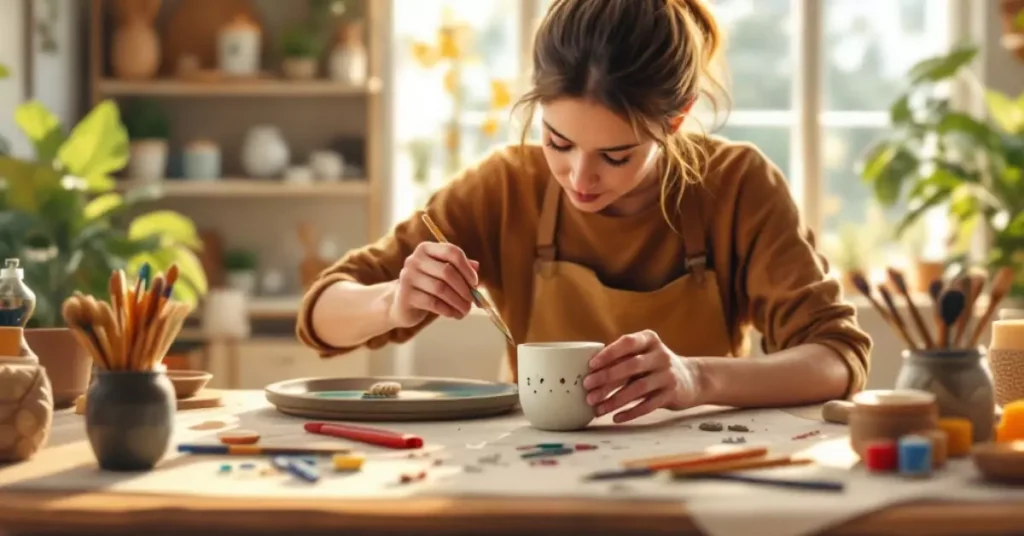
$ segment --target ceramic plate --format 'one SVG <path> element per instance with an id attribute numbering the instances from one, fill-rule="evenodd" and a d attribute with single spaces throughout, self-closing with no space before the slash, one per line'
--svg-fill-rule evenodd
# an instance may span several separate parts
<path id="1" fill-rule="evenodd" d="M 282 413 L 308 418 L 334 420 L 397 421 L 461 419 L 491 416 L 510 412 L 518 407 L 517 385 L 464 379 L 413 377 L 361 377 L 357 378 L 309 378 L 284 381 L 268 385 L 265 389 L 266 398 Z M 363 392 L 376 382 L 397 382 L 403 387 L 395 398 L 363 398 Z"/>

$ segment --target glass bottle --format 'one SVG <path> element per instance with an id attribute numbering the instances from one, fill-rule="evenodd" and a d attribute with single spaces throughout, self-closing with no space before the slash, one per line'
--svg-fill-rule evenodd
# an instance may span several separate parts
<path id="1" fill-rule="evenodd" d="M 34 312 L 36 304 L 36 297 L 34 293 L 24 282 L 24 271 L 20 266 L 20 261 L 16 258 L 5 259 L 5 266 L 0 271 L 0 326 L 24 328 Z M 23 337 L 21 355 L 35 357 Z"/>

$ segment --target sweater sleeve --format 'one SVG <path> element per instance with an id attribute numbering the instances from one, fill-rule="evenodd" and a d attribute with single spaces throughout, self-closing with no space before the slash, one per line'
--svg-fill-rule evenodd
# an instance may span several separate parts
<path id="1" fill-rule="evenodd" d="M 763 351 L 770 353 L 803 344 L 817 343 L 826 346 L 842 357 L 850 372 L 850 382 L 846 393 L 847 397 L 863 389 L 866 383 L 872 339 L 858 326 L 855 307 L 843 301 L 840 283 L 828 274 L 827 260 L 816 251 L 813 232 L 803 222 L 781 171 L 757 150 L 751 148 L 741 164 L 735 213 L 736 252 L 739 271 L 736 281 L 741 304 L 745 303 L 753 325 L 762 335 Z"/>
<path id="2" fill-rule="evenodd" d="M 506 150 L 498 150 L 466 169 L 431 197 L 424 209 L 449 241 L 463 249 L 469 259 L 478 261 L 481 285 L 498 285 L 501 277 L 498 257 L 500 246 L 500 222 L 504 220 L 502 199 L 509 176 L 514 170 L 514 164 Z M 396 280 L 407 258 L 421 242 L 435 240 L 421 218 L 422 212 L 417 212 L 398 224 L 386 235 L 374 243 L 348 252 L 339 260 L 321 273 L 304 295 L 296 328 L 297 337 L 305 345 L 315 350 L 323 357 L 341 355 L 362 346 L 375 350 L 391 342 L 401 343 L 407 341 L 437 318 L 436 314 L 428 315 L 424 321 L 412 327 L 392 330 L 372 338 L 359 346 L 344 348 L 329 346 L 314 330 L 312 324 L 313 307 L 325 289 L 335 283 L 346 280 L 371 285 Z"/>

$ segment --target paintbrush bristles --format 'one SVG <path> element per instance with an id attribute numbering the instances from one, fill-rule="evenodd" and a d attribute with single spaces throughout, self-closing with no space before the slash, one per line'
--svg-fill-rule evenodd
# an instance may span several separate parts
<path id="1" fill-rule="evenodd" d="M 104 302 L 76 291 L 62 305 L 62 315 L 66 324 L 78 341 L 90 354 L 97 366 L 112 371 L 148 371 L 157 369 L 182 328 L 191 310 L 186 304 L 169 302 L 166 296 L 169 286 L 161 275 L 149 273 L 148 265 L 141 270 L 139 279 L 134 285 L 140 294 L 130 290 L 123 272 L 115 271 L 111 276 L 109 284 L 110 302 Z M 172 266 L 174 274 L 173 278 L 177 280 L 177 268 Z"/>

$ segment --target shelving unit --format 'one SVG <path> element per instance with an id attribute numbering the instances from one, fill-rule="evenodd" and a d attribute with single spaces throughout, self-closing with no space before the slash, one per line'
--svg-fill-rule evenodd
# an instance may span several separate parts
<path id="1" fill-rule="evenodd" d="M 225 177 L 208 180 L 168 179 L 160 182 L 164 204 L 190 216 L 199 213 L 219 231 L 228 226 L 240 236 L 263 238 L 270 257 L 281 257 L 292 245 L 275 237 L 310 217 L 322 231 L 346 233 L 340 239 L 342 249 L 376 240 L 381 235 L 384 147 L 382 62 L 383 50 L 388 40 L 387 12 L 389 3 L 378 0 L 354 0 L 351 12 L 362 21 L 369 55 L 367 82 L 358 86 L 329 80 L 322 70 L 314 80 L 292 80 L 272 75 L 252 80 L 213 79 L 205 80 L 178 79 L 164 67 L 155 78 L 144 80 L 123 80 L 113 76 L 109 56 L 115 24 L 113 0 L 90 0 L 88 94 L 93 105 L 109 98 L 119 103 L 136 97 L 158 100 L 179 123 L 173 124 L 172 153 L 191 139 L 210 139 L 221 145 Z M 346 176 L 337 182 L 288 183 L 281 179 L 252 179 L 238 172 L 238 151 L 243 131 L 258 123 L 280 125 L 292 149 L 293 164 L 301 163 L 310 151 L 334 145 L 340 138 L 355 145 L 360 154 L 358 177 Z M 275 47 L 281 29 L 299 16 L 295 9 L 275 0 L 251 0 L 250 6 L 260 13 L 264 29 L 264 47 Z M 284 297 L 253 296 L 250 300 L 250 316 L 255 319 L 295 319 L 302 289 L 294 288 Z M 158 33 L 168 30 L 162 25 L 180 0 L 164 0 L 157 24 Z M 264 54 L 263 70 L 269 73 L 278 70 L 273 54 Z M 134 185 L 130 178 L 117 185 L 123 191 Z M 299 269 L 286 262 L 285 270 Z"/>

